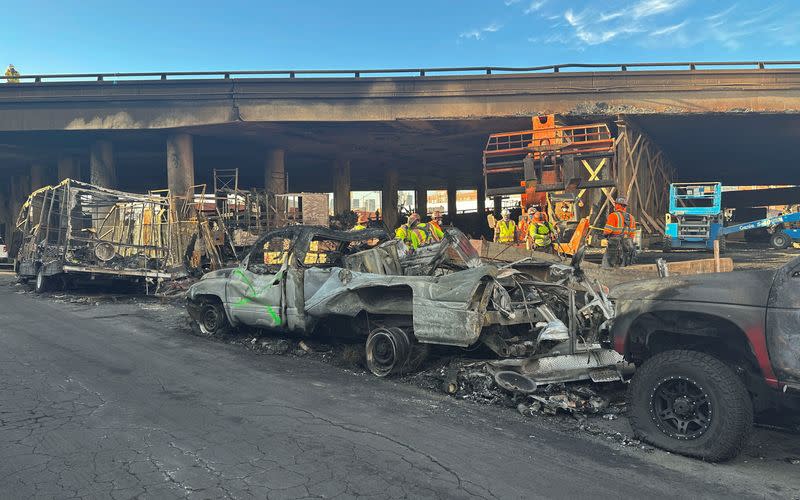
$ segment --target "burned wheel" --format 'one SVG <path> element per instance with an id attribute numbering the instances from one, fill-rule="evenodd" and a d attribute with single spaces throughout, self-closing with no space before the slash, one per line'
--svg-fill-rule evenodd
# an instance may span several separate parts
<path id="1" fill-rule="evenodd" d="M 655 355 L 638 368 L 628 391 L 629 414 L 634 433 L 642 440 L 670 451 L 711 461 L 719 461 L 732 458 L 739 452 L 746 442 L 752 426 L 753 416 L 752 402 L 744 383 L 730 367 L 717 358 L 701 352 L 677 350 Z"/>
<path id="2" fill-rule="evenodd" d="M 44 275 L 44 270 L 43 266 L 39 268 L 37 273 L 34 288 L 35 293 L 41 293 L 45 292 L 49 288 L 50 282 L 49 277 Z"/>
<path id="3" fill-rule="evenodd" d="M 193 328 L 197 334 L 208 336 L 221 335 L 228 332 L 230 328 L 225 312 L 220 302 L 207 300 L 202 302 L 196 318 L 193 318 Z"/>
<path id="4" fill-rule="evenodd" d="M 412 349 L 412 343 L 408 334 L 402 329 L 395 327 L 380 327 L 375 329 L 369 334 L 366 344 L 366 359 L 369 370 L 378 377 L 384 377 L 401 373 L 409 369 Z"/>

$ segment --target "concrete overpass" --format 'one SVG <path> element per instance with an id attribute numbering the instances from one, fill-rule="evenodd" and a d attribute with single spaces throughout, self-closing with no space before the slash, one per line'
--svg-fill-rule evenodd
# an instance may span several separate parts
<path id="1" fill-rule="evenodd" d="M 679 177 L 689 180 L 721 179 L 727 183 L 800 183 L 789 163 L 800 135 L 800 62 L 750 62 L 746 63 L 692 63 L 621 65 L 566 65 L 532 68 L 454 68 L 369 70 L 39 75 L 22 76 L 22 83 L 0 85 L 0 170 L 19 179 L 18 192 L 63 175 L 77 175 L 96 182 L 133 190 L 166 185 L 179 191 L 192 182 L 209 182 L 212 168 L 241 167 L 244 184 L 282 190 L 288 173 L 290 190 L 379 189 L 474 189 L 480 185 L 480 153 L 489 132 L 529 129 L 530 116 L 554 112 L 575 122 L 633 120 L 670 159 Z M 347 206 L 340 192 L 337 208 Z"/>

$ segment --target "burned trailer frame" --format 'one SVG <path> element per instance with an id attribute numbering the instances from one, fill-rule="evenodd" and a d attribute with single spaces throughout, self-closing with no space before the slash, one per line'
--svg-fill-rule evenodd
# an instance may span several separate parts
<path id="1" fill-rule="evenodd" d="M 101 278 L 131 281 L 154 281 L 174 278 L 183 274 L 181 253 L 172 251 L 172 229 L 169 198 L 122 192 L 67 179 L 57 185 L 44 187 L 32 193 L 19 212 L 16 228 L 22 235 L 22 242 L 17 257 L 17 275 L 24 280 L 36 278 L 36 291 L 42 291 L 50 284 L 55 276 Z"/>

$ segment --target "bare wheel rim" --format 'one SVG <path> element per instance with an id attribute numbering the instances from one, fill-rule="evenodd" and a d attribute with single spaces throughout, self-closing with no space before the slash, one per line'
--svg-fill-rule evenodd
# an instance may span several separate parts
<path id="1" fill-rule="evenodd" d="M 685 377 L 669 377 L 662 380 L 651 394 L 650 407 L 651 417 L 661 431 L 672 438 L 683 440 L 692 440 L 697 439 L 704 435 L 711 426 L 713 416 L 710 396 L 702 386 L 693 380 Z"/>
<path id="2" fill-rule="evenodd" d="M 367 356 L 368 363 L 371 371 L 378 376 L 384 376 L 391 373 L 397 362 L 398 356 L 398 346 L 394 337 L 389 331 L 378 331 L 373 334 L 369 341 Z"/>
<path id="3" fill-rule="evenodd" d="M 201 324 L 206 333 L 212 333 L 216 331 L 219 325 L 220 321 L 219 315 L 217 309 L 213 306 L 209 305 L 204 308 L 201 320 Z"/>

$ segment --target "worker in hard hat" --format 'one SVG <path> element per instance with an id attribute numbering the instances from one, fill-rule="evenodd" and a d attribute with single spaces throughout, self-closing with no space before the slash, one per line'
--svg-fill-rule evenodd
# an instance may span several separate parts
<path id="1" fill-rule="evenodd" d="M 516 225 L 513 220 L 510 219 L 510 212 L 507 208 L 502 210 L 502 219 L 495 224 L 494 233 L 494 242 L 511 244 L 516 243 L 517 239 L 516 230 Z"/>
<path id="2" fill-rule="evenodd" d="M 631 214 L 627 212 L 627 199 L 621 196 L 616 199 L 614 206 L 614 211 L 609 214 L 607 218 L 603 233 L 607 240 L 607 247 L 604 255 L 602 264 L 604 268 L 618 267 L 629 265 L 635 259 L 636 249 L 633 239 L 635 235 L 636 223 L 634 218 Z"/>
<path id="3" fill-rule="evenodd" d="M 533 219 L 533 217 L 537 210 L 537 205 L 531 205 L 524 214 L 520 217 L 517 229 L 518 236 L 517 237 L 518 241 L 527 241 L 528 229 L 530 223 Z"/>
<path id="4" fill-rule="evenodd" d="M 13 64 L 9 64 L 5 72 L 6 80 L 7 83 L 19 83 L 19 79 L 20 73 L 16 69 Z"/>
<path id="5" fill-rule="evenodd" d="M 528 225 L 528 234 L 526 240 L 526 245 L 528 249 L 547 251 L 551 251 L 553 241 L 557 239 L 557 231 L 555 227 L 549 220 L 545 212 L 539 211 L 533 215 L 532 221 Z"/>
<path id="6" fill-rule="evenodd" d="M 426 224 L 429 240 L 432 242 L 436 242 L 441 241 L 444 237 L 444 233 L 441 227 L 442 221 L 442 215 L 440 210 L 435 210 L 432 215 L 431 220 Z"/>
<path id="7" fill-rule="evenodd" d="M 395 235 L 396 239 L 403 241 L 412 249 L 416 249 L 425 244 L 427 240 L 425 225 L 420 224 L 420 216 L 416 213 L 411 213 L 408 217 L 407 222 L 399 227 L 396 231 Z"/>
<path id="8" fill-rule="evenodd" d="M 367 229 L 367 225 L 369 220 L 368 215 L 362 212 L 358 214 L 357 223 L 351 230 L 356 231 L 363 230 Z"/>

